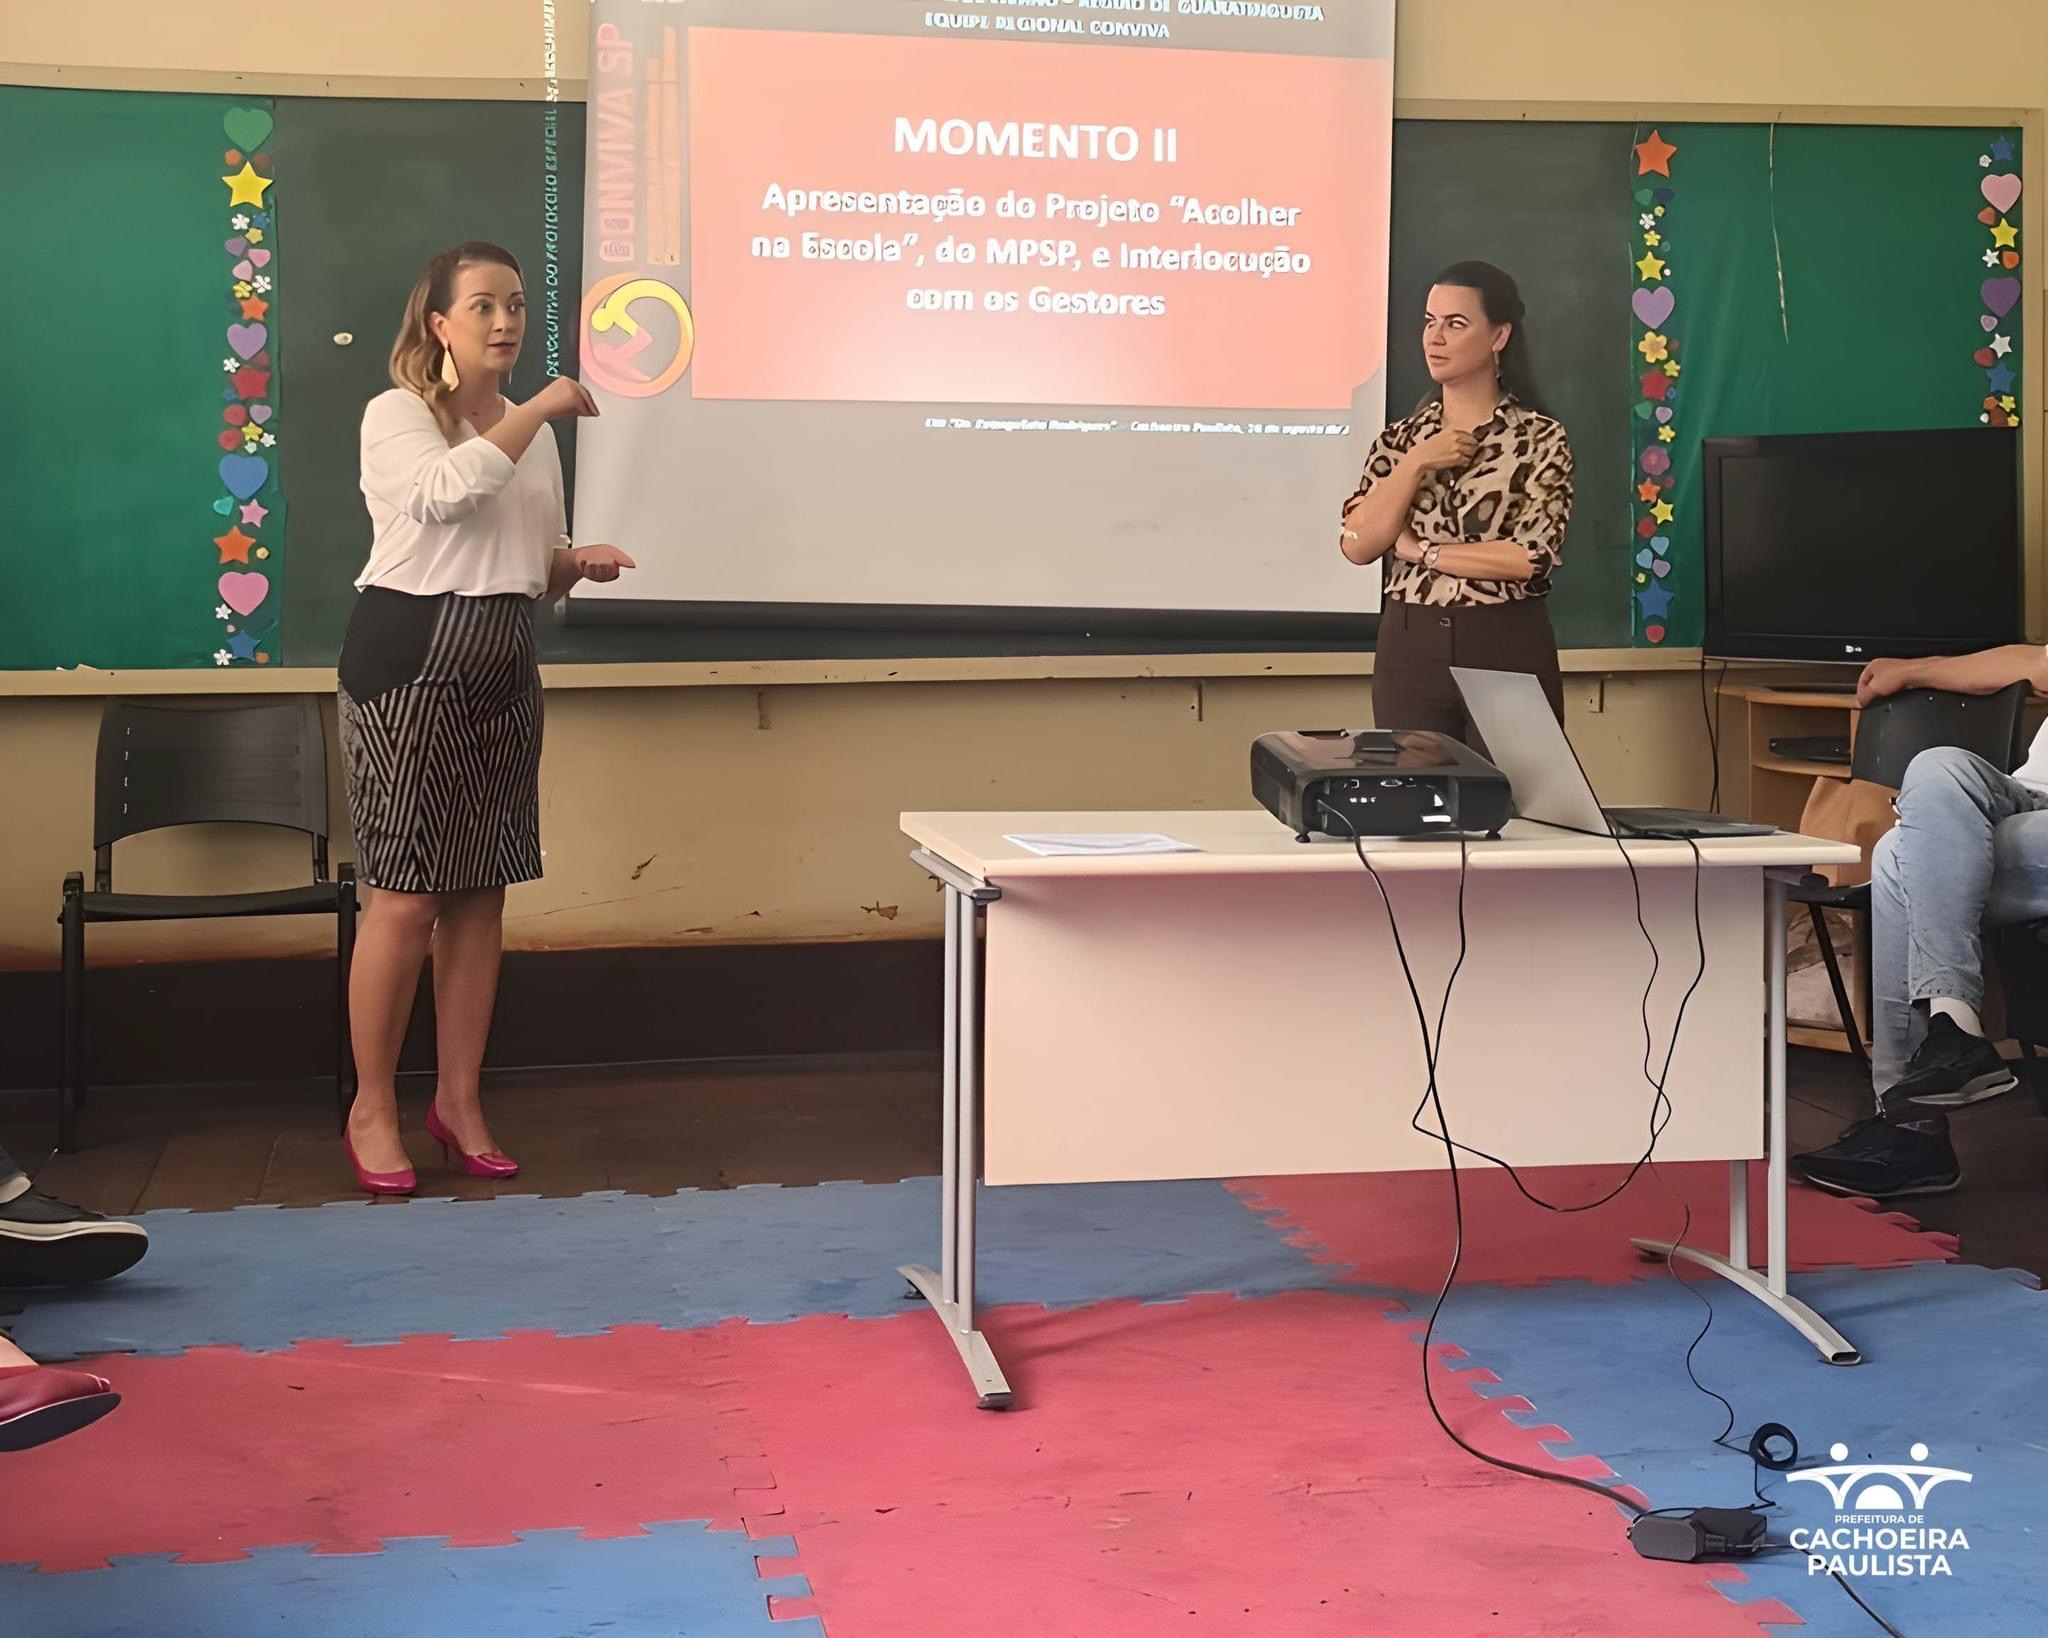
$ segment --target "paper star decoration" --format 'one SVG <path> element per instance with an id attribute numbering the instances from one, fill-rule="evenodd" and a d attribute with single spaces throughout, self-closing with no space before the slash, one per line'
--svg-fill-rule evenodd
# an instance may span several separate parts
<path id="1" fill-rule="evenodd" d="M 1994 353 L 2001 357 L 2009 355 L 2012 345 L 2010 337 L 2003 335 L 1995 335 L 1991 343 L 1991 348 Z"/>
<path id="2" fill-rule="evenodd" d="M 252 229 L 247 232 L 246 237 L 251 245 L 263 243 L 264 233 L 259 229 Z"/>
<path id="3" fill-rule="evenodd" d="M 257 638 L 246 632 L 238 632 L 229 639 L 228 648 L 236 659 L 249 660 L 254 656 Z"/>
<path id="4" fill-rule="evenodd" d="M 251 501 L 240 508 L 242 522 L 252 527 L 260 527 L 268 514 L 268 509 L 258 501 Z"/>
<path id="5" fill-rule="evenodd" d="M 2015 380 L 2014 372 L 2004 364 L 1999 364 L 1986 371 L 1988 383 L 1993 393 L 2004 394 L 2009 392 Z"/>
<path id="6" fill-rule="evenodd" d="M 270 218 L 267 212 L 258 211 L 252 218 L 253 225 L 260 228 L 267 228 L 270 224 Z"/>
<path id="7" fill-rule="evenodd" d="M 260 176 L 246 159 L 239 171 L 221 179 L 231 190 L 230 204 L 235 207 L 245 204 L 262 205 L 264 193 L 272 183 L 271 179 Z"/>
<path id="8" fill-rule="evenodd" d="M 1674 509 L 1668 501 L 1660 500 L 1652 509 L 1652 515 L 1658 524 L 1667 524 L 1673 521 L 1675 514 Z M 1668 431 L 1672 429 L 1665 428 L 1659 430 Z"/>
<path id="9" fill-rule="evenodd" d="M 243 318 L 248 321 L 261 321 L 267 312 L 268 304 L 264 299 L 252 295 L 242 299 L 240 305 Z"/>
<path id="10" fill-rule="evenodd" d="M 237 526 L 221 537 L 215 537 L 214 543 L 220 551 L 220 562 L 247 562 L 249 550 L 255 543 L 252 537 L 243 534 Z"/>
<path id="11" fill-rule="evenodd" d="M 1656 502 L 1661 492 L 1658 485 L 1655 481 L 1646 479 L 1638 488 L 1637 492 L 1639 500 L 1646 504 Z"/>
<path id="12" fill-rule="evenodd" d="M 2012 161 L 2015 147 L 2009 138 L 2000 138 L 1994 144 L 1992 150 L 1992 157 L 1999 162 L 2004 163 Z"/>
<path id="13" fill-rule="evenodd" d="M 1644 232 L 1644 241 L 1646 246 L 1655 247 L 1662 243 L 1661 234 L 1654 230 Z"/>
<path id="14" fill-rule="evenodd" d="M 216 606 L 215 612 L 216 618 L 226 622 L 231 616 L 231 610 L 226 604 Z"/>
<path id="15" fill-rule="evenodd" d="M 1648 139 L 1633 146 L 1639 161 L 1639 174 L 1654 174 L 1670 175 L 1669 162 L 1677 150 L 1675 146 L 1664 141 L 1658 131 L 1653 130 Z"/>
<path id="16" fill-rule="evenodd" d="M 212 657 L 216 665 L 223 667 L 230 665 L 232 656 L 226 649 L 216 651 Z"/>
<path id="17" fill-rule="evenodd" d="M 1661 585 L 1653 585 L 1638 593 L 1638 601 L 1645 616 L 1651 619 L 1662 619 L 1668 612 L 1673 594 Z"/>
<path id="18" fill-rule="evenodd" d="M 1997 266 L 1999 259 L 1997 251 L 1989 249 L 1983 252 L 1983 264 L 1987 267 L 1993 267 Z"/>
<path id="19" fill-rule="evenodd" d="M 2008 248 L 2017 243 L 2018 230 L 2013 227 L 2007 218 L 2002 216 L 1992 230 L 1993 244 L 2001 248 Z"/>
<path id="20" fill-rule="evenodd" d="M 1668 264 L 1656 256 L 1654 251 L 1646 251 L 1646 255 L 1634 264 L 1641 278 L 1646 281 L 1661 279 Z"/>
<path id="21" fill-rule="evenodd" d="M 274 447 L 277 442 L 275 435 L 266 431 L 261 436 L 260 442 L 265 448 Z"/>
<path id="22" fill-rule="evenodd" d="M 2009 414 L 2016 410 L 2017 406 L 2016 399 L 2009 394 L 2000 397 L 1999 401 L 2000 407 Z"/>
<path id="23" fill-rule="evenodd" d="M 1664 363 L 1664 372 L 1668 377 L 1677 378 L 1682 370 L 1679 361 L 1673 359 Z"/>
<path id="24" fill-rule="evenodd" d="M 269 371 L 250 366 L 241 366 L 234 371 L 233 386 L 238 396 L 247 399 L 263 398 L 268 395 Z"/>
<path id="25" fill-rule="evenodd" d="M 1658 431 L 1658 437 L 1661 442 L 1668 443 L 1675 441 L 1676 433 L 1674 428 L 1667 424 L 1660 427 Z"/>

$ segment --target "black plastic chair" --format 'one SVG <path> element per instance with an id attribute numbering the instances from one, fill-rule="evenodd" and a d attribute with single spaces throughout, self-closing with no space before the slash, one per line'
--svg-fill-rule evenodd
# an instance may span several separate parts
<path id="1" fill-rule="evenodd" d="M 82 873 L 69 874 L 63 887 L 63 1062 L 58 1109 L 58 1148 L 75 1149 L 77 1119 L 85 1100 L 85 929 L 88 924 L 318 914 L 337 917 L 337 1099 L 344 1119 L 355 1089 L 348 1025 L 348 984 L 355 934 L 357 898 L 353 866 L 343 863 L 329 880 L 326 747 L 318 703 L 306 698 L 215 709 L 111 700 L 103 710 L 97 753 L 94 831 L 94 885 L 88 892 Z M 113 890 L 113 844 L 145 832 L 194 824 L 255 824 L 295 829 L 311 838 L 312 881 L 305 886 L 262 892 L 197 895 L 129 894 Z"/>
<path id="2" fill-rule="evenodd" d="M 1908 766 L 1925 750 L 1950 746 L 1971 751 L 2007 771 L 2017 764 L 2029 684 L 2021 681 L 1989 696 L 1971 696 L 1935 690 L 1914 690 L 1887 698 L 1860 712 L 1851 766 L 1851 778 L 1894 791 L 1902 786 Z M 1814 874 L 1790 890 L 1790 900 L 1807 906 L 1846 1038 L 1859 1064 L 1868 1073 L 1869 1061 L 1826 921 L 1828 909 L 1869 916 L 1871 905 L 1870 884 L 1836 887 Z"/>

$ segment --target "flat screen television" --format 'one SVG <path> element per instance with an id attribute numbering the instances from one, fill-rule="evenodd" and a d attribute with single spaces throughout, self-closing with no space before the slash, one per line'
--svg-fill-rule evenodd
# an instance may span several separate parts
<path id="1" fill-rule="evenodd" d="M 1863 663 L 1876 656 L 1915 657 L 1962 653 L 2020 640 L 2023 630 L 2021 501 L 2018 434 L 2011 429 L 1973 429 L 1708 438 L 1704 442 L 1705 652 L 1716 658 Z"/>

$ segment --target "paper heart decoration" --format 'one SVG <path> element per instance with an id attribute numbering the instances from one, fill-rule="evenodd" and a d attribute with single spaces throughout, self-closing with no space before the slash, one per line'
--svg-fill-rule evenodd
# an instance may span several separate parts
<path id="1" fill-rule="evenodd" d="M 245 618 L 263 603 L 267 597 L 269 589 L 267 577 L 260 573 L 228 572 L 219 577 L 218 587 L 223 601 L 239 615 Z"/>
<path id="2" fill-rule="evenodd" d="M 2009 212 L 2022 194 L 2022 180 L 2016 173 L 1996 173 L 1984 177 L 1980 185 L 1982 194 L 1993 207 L 2002 213 Z"/>
<path id="3" fill-rule="evenodd" d="M 247 240 L 238 236 L 229 239 L 224 242 L 224 250 L 231 257 L 238 258 L 246 254 L 249 248 Z"/>
<path id="4" fill-rule="evenodd" d="M 2022 285 L 2018 279 L 2010 277 L 1996 277 L 1983 281 L 1980 291 L 1984 304 L 1994 317 L 2002 317 L 2012 309 L 2022 295 Z"/>
<path id="5" fill-rule="evenodd" d="M 249 407 L 249 416 L 259 426 L 267 423 L 273 413 L 273 407 L 267 404 L 257 404 Z"/>
<path id="6" fill-rule="evenodd" d="M 2018 267 L 2020 263 L 2020 254 L 2014 250 L 2008 249 L 2001 252 L 2000 257 L 2001 264 L 2008 269 L 2013 269 Z"/>
<path id="7" fill-rule="evenodd" d="M 241 434 L 233 430 L 224 430 L 218 437 L 218 444 L 224 449 L 232 451 L 241 448 L 244 441 Z"/>
<path id="8" fill-rule="evenodd" d="M 249 260 L 244 259 L 237 262 L 231 270 L 232 277 L 239 281 L 246 282 L 253 277 L 254 270 Z"/>
<path id="9" fill-rule="evenodd" d="M 239 427 L 246 423 L 249 417 L 247 408 L 240 404 L 231 404 L 223 410 L 223 418 L 229 425 Z"/>
<path id="10" fill-rule="evenodd" d="M 249 251 L 248 259 L 254 268 L 260 269 L 268 265 L 272 258 L 272 252 L 267 248 L 257 248 Z"/>
<path id="11" fill-rule="evenodd" d="M 1635 413 L 1638 418 L 1646 421 L 1650 419 L 1656 407 L 1648 401 L 1638 403 L 1635 407 Z"/>
<path id="12" fill-rule="evenodd" d="M 1994 330 L 1998 322 L 1997 318 L 1990 314 L 1980 315 L 1980 326 L 1987 333 Z"/>
<path id="13" fill-rule="evenodd" d="M 1650 541 L 1651 548 L 1660 555 L 1667 553 L 1671 543 L 1669 537 L 1661 535 L 1656 535 Z"/>
<path id="14" fill-rule="evenodd" d="M 1668 575 L 1671 571 L 1671 565 L 1669 561 L 1664 559 L 1657 559 L 1652 566 L 1652 572 L 1660 579 Z"/>
<path id="15" fill-rule="evenodd" d="M 1647 207 L 1654 203 L 1654 194 L 1649 188 L 1637 189 L 1633 196 L 1635 202 L 1639 205 Z"/>
<path id="16" fill-rule="evenodd" d="M 1648 569 L 1656 559 L 1650 549 L 1646 547 L 1637 554 L 1635 561 L 1643 568 Z"/>
<path id="17" fill-rule="evenodd" d="M 213 508 L 218 514 L 226 518 L 231 512 L 235 504 L 232 496 L 224 496 L 213 503 Z"/>
<path id="18" fill-rule="evenodd" d="M 1673 417 L 1673 411 L 1669 404 L 1656 406 L 1655 419 L 1660 423 L 1668 423 Z"/>
<path id="19" fill-rule="evenodd" d="M 260 323 L 232 324 L 227 331 L 228 342 L 237 356 L 246 361 L 262 350 L 266 343 L 268 334 L 266 326 Z"/>
<path id="20" fill-rule="evenodd" d="M 262 457 L 246 455 L 228 455 L 219 462 L 218 471 L 224 485 L 236 499 L 247 501 L 262 489 L 269 476 L 269 465 Z"/>
<path id="21" fill-rule="evenodd" d="M 265 109 L 236 107 L 228 109 L 223 120 L 223 129 L 228 138 L 240 148 L 253 149 L 260 147 L 270 136 L 275 126 L 271 113 Z"/>
<path id="22" fill-rule="evenodd" d="M 1644 636 L 1652 644 L 1662 643 L 1666 634 L 1666 628 L 1661 624 L 1649 624 L 1644 627 Z"/>
<path id="23" fill-rule="evenodd" d="M 1981 367 L 1989 368 L 1995 365 L 1997 356 L 1990 347 L 1978 349 L 1973 355 L 1974 362 Z"/>
<path id="24" fill-rule="evenodd" d="M 1675 306 L 1675 293 L 1667 286 L 1645 287 L 1636 288 L 1632 297 L 1632 309 L 1636 317 L 1651 329 L 1658 329 L 1668 320 Z"/>
<path id="25" fill-rule="evenodd" d="M 1978 214 L 1978 220 L 1987 227 L 1994 226 L 1998 220 L 1999 212 L 1988 206 Z"/>

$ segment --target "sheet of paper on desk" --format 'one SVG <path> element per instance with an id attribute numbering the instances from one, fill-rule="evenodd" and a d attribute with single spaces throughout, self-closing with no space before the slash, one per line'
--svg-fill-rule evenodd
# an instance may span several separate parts
<path id="1" fill-rule="evenodd" d="M 1202 851 L 1198 847 L 1158 833 L 1130 833 L 1126 834 L 1006 834 L 1004 839 L 1040 857 L 1066 856 L 1152 854 Z"/>

